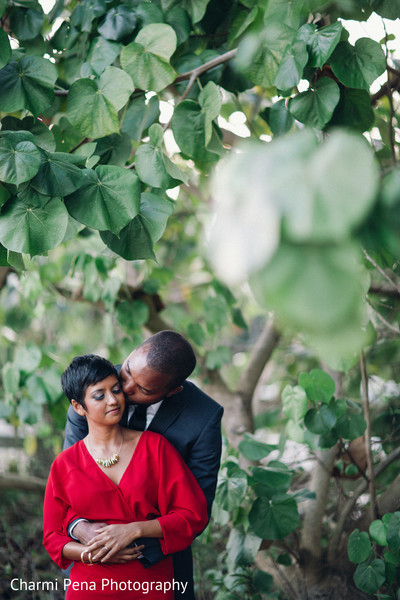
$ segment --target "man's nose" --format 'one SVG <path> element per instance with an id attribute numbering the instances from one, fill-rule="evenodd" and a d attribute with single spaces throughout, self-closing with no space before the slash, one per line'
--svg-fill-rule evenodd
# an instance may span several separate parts
<path id="1" fill-rule="evenodd" d="M 131 380 L 125 380 L 122 386 L 123 392 L 128 395 L 130 395 L 134 394 L 135 390 L 135 386 L 136 387 L 134 382 L 131 378 Z"/>

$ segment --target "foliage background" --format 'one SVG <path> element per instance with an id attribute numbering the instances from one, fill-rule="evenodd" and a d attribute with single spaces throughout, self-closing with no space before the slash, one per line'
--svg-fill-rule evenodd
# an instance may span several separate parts
<path id="1" fill-rule="evenodd" d="M 2 594 L 8 598 L 10 577 L 22 568 L 36 581 L 52 568 L 37 543 L 39 525 L 21 493 L 38 500 L 52 459 L 60 450 L 67 406 L 59 385 L 60 374 L 73 356 L 93 350 L 118 363 L 149 334 L 169 327 L 185 334 L 195 346 L 199 361 L 194 380 L 225 407 L 224 428 L 226 443 L 212 523 L 195 545 L 199 598 L 225 600 L 240 598 L 398 598 L 399 540 L 395 533 L 399 506 L 398 436 L 399 432 L 399 247 L 398 94 L 400 78 L 395 36 L 386 32 L 400 16 L 399 0 L 279 1 L 254 0 L 56 1 L 49 10 L 35 0 L 0 0 L 0 267 L 1 385 L 0 416 L 12 429 L 2 444 L 20 446 L 1 471 L 2 522 L 9 559 L 2 560 Z M 384 24 L 382 40 L 349 38 L 349 18 L 363 24 L 372 14 Z"/>

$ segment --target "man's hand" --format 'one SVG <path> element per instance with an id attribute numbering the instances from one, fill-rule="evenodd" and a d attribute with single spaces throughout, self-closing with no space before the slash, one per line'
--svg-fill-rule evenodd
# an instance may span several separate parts
<path id="1" fill-rule="evenodd" d="M 137 559 L 140 555 L 144 546 L 143 545 L 136 547 L 130 547 L 122 549 L 115 554 L 108 562 L 113 563 L 121 564 Z"/>
<path id="2" fill-rule="evenodd" d="M 106 523 L 102 522 L 97 522 L 81 521 L 73 528 L 73 535 L 77 537 L 80 543 L 85 545 L 89 545 L 90 541 L 98 534 L 96 530 L 107 525 Z"/>

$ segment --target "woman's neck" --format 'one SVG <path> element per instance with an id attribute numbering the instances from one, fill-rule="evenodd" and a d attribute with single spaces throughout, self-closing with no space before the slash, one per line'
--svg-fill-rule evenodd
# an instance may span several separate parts
<path id="1" fill-rule="evenodd" d="M 101 426 L 92 424 L 91 426 L 89 423 L 89 432 L 86 438 L 91 448 L 114 448 L 120 444 L 122 437 L 122 429 L 119 424 L 112 426 Z"/>

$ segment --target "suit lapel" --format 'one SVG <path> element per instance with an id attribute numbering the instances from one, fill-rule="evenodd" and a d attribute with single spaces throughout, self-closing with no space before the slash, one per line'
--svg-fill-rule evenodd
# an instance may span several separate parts
<path id="1" fill-rule="evenodd" d="M 185 398 L 182 392 L 180 392 L 165 399 L 162 403 L 159 409 L 149 425 L 148 429 L 159 434 L 163 434 L 177 418 L 184 408 L 186 404 Z"/>

